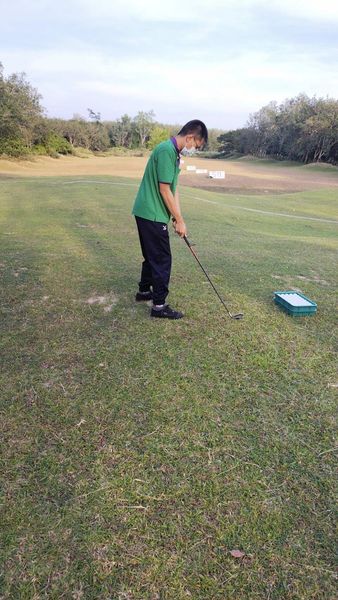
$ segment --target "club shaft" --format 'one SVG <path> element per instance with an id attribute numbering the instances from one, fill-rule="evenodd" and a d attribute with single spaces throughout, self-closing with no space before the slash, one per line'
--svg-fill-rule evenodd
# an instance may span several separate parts
<path id="1" fill-rule="evenodd" d="M 226 310 L 229 316 L 232 317 L 232 315 L 226 305 L 215 286 L 209 276 L 205 269 L 201 263 L 197 255 L 193 249 L 189 241 L 186 236 L 184 236 L 184 240 L 188 246 L 190 250 L 206 277 L 209 282 L 214 290 L 219 299 Z"/>

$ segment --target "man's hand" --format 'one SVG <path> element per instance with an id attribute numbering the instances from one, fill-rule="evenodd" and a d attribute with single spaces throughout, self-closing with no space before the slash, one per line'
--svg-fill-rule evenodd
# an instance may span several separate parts
<path id="1" fill-rule="evenodd" d="M 173 226 L 176 233 L 182 238 L 187 235 L 187 229 L 183 219 L 177 220 L 173 219 Z"/>
<path id="2" fill-rule="evenodd" d="M 160 192 L 164 202 L 169 211 L 172 216 L 173 224 L 175 232 L 181 237 L 184 237 L 187 233 L 187 229 L 185 225 L 184 221 L 181 215 L 179 200 L 177 189 L 174 196 L 171 190 L 170 184 L 160 182 L 159 185 Z"/>

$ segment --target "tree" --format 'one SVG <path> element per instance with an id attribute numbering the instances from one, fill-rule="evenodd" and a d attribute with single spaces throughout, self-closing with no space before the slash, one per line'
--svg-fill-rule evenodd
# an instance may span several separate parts
<path id="1" fill-rule="evenodd" d="M 11 144 L 16 155 L 19 147 L 22 152 L 30 147 L 34 136 L 34 128 L 41 118 L 43 111 L 39 101 L 41 97 L 35 88 L 34 88 L 26 81 L 24 73 L 14 74 L 10 75 L 6 78 L 3 73 L 3 67 L 0 62 L 0 153 L 5 151 L 11 155 Z"/>
<path id="2" fill-rule="evenodd" d="M 132 143 L 133 125 L 131 117 L 126 114 L 119 119 L 109 124 L 109 135 L 111 142 L 112 146 L 123 147 L 129 148 Z"/>
<path id="3" fill-rule="evenodd" d="M 219 151 L 218 150 L 219 146 L 218 138 L 225 133 L 224 130 L 212 128 L 208 130 L 208 143 L 207 147 L 208 151 L 215 152 Z"/>
<path id="4" fill-rule="evenodd" d="M 89 108 L 87 109 L 88 113 L 88 118 L 92 121 L 98 123 L 100 123 L 101 119 L 101 114 L 102 113 L 93 111 L 91 108 Z"/>
<path id="5" fill-rule="evenodd" d="M 140 143 L 141 147 L 143 147 L 150 135 L 151 131 L 154 126 L 154 120 L 155 114 L 153 110 L 147 112 L 140 111 L 134 119 L 135 130 L 139 138 Z"/>
<path id="6" fill-rule="evenodd" d="M 337 160 L 338 134 L 338 102 L 328 99 L 324 100 L 318 100 L 315 113 L 305 121 L 302 131 L 302 137 L 307 150 L 306 160 L 331 162 Z"/>
<path id="7" fill-rule="evenodd" d="M 223 143 L 223 150 L 225 150 L 224 143 L 228 144 L 227 149 L 238 147 L 239 141 L 246 139 L 244 144 L 246 151 L 257 156 L 271 156 L 282 160 L 286 159 L 300 161 L 306 163 L 313 161 L 323 161 L 337 163 L 338 159 L 338 101 L 334 99 L 324 99 L 310 98 L 304 94 L 299 94 L 297 97 L 285 100 L 281 105 L 272 102 L 250 117 L 247 128 L 226 134 L 224 138 L 219 140 Z"/>
<path id="8" fill-rule="evenodd" d="M 56 127 L 63 136 L 75 147 L 80 147 L 89 148 L 90 143 L 89 140 L 89 132 L 88 134 L 89 125 L 84 119 L 80 118 L 75 118 L 66 121 L 58 120 Z"/>
<path id="9" fill-rule="evenodd" d="M 110 145 L 110 140 L 107 127 L 101 123 L 88 123 L 88 129 L 89 149 L 93 151 L 104 151 L 108 149 Z"/>
<path id="10" fill-rule="evenodd" d="M 165 128 L 159 126 L 155 126 L 152 130 L 149 138 L 147 144 L 147 148 L 151 150 L 160 143 L 168 139 L 170 136 L 169 130 Z"/>
<path id="11" fill-rule="evenodd" d="M 229 131 L 219 136 L 217 139 L 219 145 L 218 147 L 218 151 L 224 153 L 225 156 L 229 156 L 235 154 L 247 154 L 252 153 L 253 143 L 255 135 L 252 129 L 248 127 Z"/>
<path id="12" fill-rule="evenodd" d="M 92 123 L 88 124 L 87 130 L 88 134 L 89 149 L 93 151 L 103 151 L 108 149 L 110 145 L 110 140 L 108 130 L 106 126 L 101 122 L 101 113 L 93 111 L 91 108 L 88 108 L 88 115 Z"/>

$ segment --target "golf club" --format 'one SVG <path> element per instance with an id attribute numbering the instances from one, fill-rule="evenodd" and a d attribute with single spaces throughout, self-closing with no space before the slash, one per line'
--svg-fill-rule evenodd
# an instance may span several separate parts
<path id="1" fill-rule="evenodd" d="M 185 235 L 183 238 L 188 247 L 201 268 L 212 287 L 226 310 L 230 318 L 238 320 L 242 319 L 244 315 L 243 313 L 232 314 L 227 307 L 209 276 L 205 269 L 201 263 L 196 253 L 193 248 L 191 243 Z"/>

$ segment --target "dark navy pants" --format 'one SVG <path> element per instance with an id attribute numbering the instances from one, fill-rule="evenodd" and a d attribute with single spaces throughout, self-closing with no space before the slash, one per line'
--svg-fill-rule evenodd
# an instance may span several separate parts
<path id="1" fill-rule="evenodd" d="M 149 291 L 151 285 L 153 292 L 153 303 L 159 305 L 164 304 L 169 291 L 169 284 L 172 260 L 169 238 L 168 225 L 165 223 L 155 222 L 135 216 L 140 240 L 141 248 L 144 260 L 142 264 L 141 279 L 139 283 L 139 288 L 140 292 Z"/>

